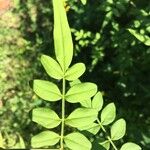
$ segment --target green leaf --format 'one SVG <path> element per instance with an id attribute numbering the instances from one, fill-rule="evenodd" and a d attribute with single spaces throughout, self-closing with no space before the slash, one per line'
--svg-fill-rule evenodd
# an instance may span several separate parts
<path id="1" fill-rule="evenodd" d="M 123 144 L 120 150 L 142 150 L 140 146 L 134 143 L 130 142 Z"/>
<path id="2" fill-rule="evenodd" d="M 37 123 L 41 125 L 46 128 L 53 128 L 57 126 L 61 123 L 61 121 L 57 114 L 52 110 L 48 108 L 35 108 L 34 110 L 33 108 L 32 115 L 32 120 Z"/>
<path id="3" fill-rule="evenodd" d="M 80 102 L 81 106 L 88 108 L 92 108 L 90 107 L 92 106 L 91 99 L 86 99 L 88 100 L 84 100 Z"/>
<path id="4" fill-rule="evenodd" d="M 72 133 L 64 137 L 64 140 L 68 148 L 70 148 L 72 150 L 91 150 L 92 146 L 91 143 L 85 136 L 80 133 L 76 132 L 77 133 Z"/>
<path id="5" fill-rule="evenodd" d="M 60 92 L 57 86 L 58 85 L 56 85 L 53 83 L 48 81 L 42 80 L 34 80 L 33 87 L 34 92 L 41 98 L 48 101 L 57 101 L 61 99 L 62 97 Z"/>
<path id="6" fill-rule="evenodd" d="M 13 149 L 25 149 L 26 148 L 25 145 L 23 138 L 19 135 L 19 142 L 16 143 L 14 147 L 13 145 Z"/>
<path id="7" fill-rule="evenodd" d="M 99 112 L 102 108 L 103 104 L 103 98 L 101 92 L 98 92 L 94 97 L 92 101 L 92 108 L 94 108 L 98 110 Z"/>
<path id="8" fill-rule="evenodd" d="M 44 55 L 42 55 L 41 58 L 41 62 L 47 73 L 47 74 L 53 78 L 58 79 L 62 79 L 63 77 L 63 73 L 61 68 L 59 64 L 52 58 L 48 56 Z"/>
<path id="9" fill-rule="evenodd" d="M 116 108 L 114 104 L 115 103 L 111 103 L 109 104 L 102 110 L 101 117 L 101 121 L 102 125 L 107 125 L 113 122 L 116 116 Z"/>
<path id="10" fill-rule="evenodd" d="M 120 119 L 114 123 L 111 128 L 111 139 L 114 140 L 119 140 L 120 139 L 125 135 L 126 131 L 126 123 L 124 119 Z"/>
<path id="11" fill-rule="evenodd" d="M 61 66 L 63 70 L 63 72 L 65 72 L 70 64 L 72 60 L 73 52 L 73 45 L 72 40 L 71 33 L 68 22 L 64 6 L 62 0 L 53 0 L 54 16 L 54 39 L 55 51 L 56 57 Z"/>
<path id="12" fill-rule="evenodd" d="M 38 148 L 48 146 L 52 146 L 59 142 L 60 138 L 60 136 L 54 132 L 50 131 L 44 131 L 40 133 L 39 134 L 34 136 L 33 138 L 32 136 L 31 143 L 32 147 L 34 148 Z"/>
<path id="13" fill-rule="evenodd" d="M 65 79 L 70 81 L 78 79 L 85 71 L 85 69 L 86 69 L 84 64 L 82 63 L 78 63 L 72 66 L 72 67 L 68 69 L 65 75 Z"/>
<path id="14" fill-rule="evenodd" d="M 94 96 L 97 91 L 97 87 L 96 84 L 87 82 L 88 83 L 81 83 L 77 84 L 70 88 L 66 95 L 66 100 L 71 103 L 73 103 L 80 102 L 84 100 L 89 99 L 93 96 Z"/>
<path id="15" fill-rule="evenodd" d="M 106 141 L 99 143 L 104 149 L 105 147 L 105 150 L 109 150 L 110 148 L 110 143 L 107 139 Z"/>
<path id="16" fill-rule="evenodd" d="M 94 109 L 88 108 L 78 108 L 72 112 L 67 118 L 65 122 L 67 125 L 74 127 L 79 127 L 77 128 L 81 127 L 86 126 L 92 123 L 96 120 L 98 112 Z"/>
<path id="17" fill-rule="evenodd" d="M 144 35 L 143 35 L 132 29 L 128 29 L 129 32 L 133 35 L 140 41 L 145 44 L 145 45 L 150 46 L 150 38 L 148 36 Z"/>
<path id="18" fill-rule="evenodd" d="M 0 133 L 0 148 L 4 148 L 4 142 L 1 132 Z"/>
<path id="19" fill-rule="evenodd" d="M 84 6 L 87 2 L 87 0 L 81 0 L 81 1 Z"/>
<path id="20" fill-rule="evenodd" d="M 71 87 L 77 84 L 81 83 L 82 82 L 78 79 L 75 80 L 70 82 L 69 83 Z"/>
<path id="21" fill-rule="evenodd" d="M 78 129 L 82 131 L 85 130 L 95 135 L 99 132 L 100 128 L 99 124 L 96 123 L 92 123 L 92 124 L 78 128 Z"/>

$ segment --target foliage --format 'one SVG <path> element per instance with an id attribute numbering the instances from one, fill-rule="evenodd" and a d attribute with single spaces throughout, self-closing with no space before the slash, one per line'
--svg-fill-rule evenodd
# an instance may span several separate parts
<path id="1" fill-rule="evenodd" d="M 123 116 L 128 122 L 127 134 L 125 135 L 124 142 L 131 141 L 135 141 L 141 144 L 144 150 L 150 149 L 150 132 L 149 125 L 150 123 L 149 110 L 150 105 L 149 100 L 150 96 L 149 75 L 150 51 L 149 47 L 145 45 L 129 33 L 128 29 L 134 29 L 138 34 L 149 36 L 150 31 L 149 28 L 149 1 L 145 0 L 141 1 L 126 0 L 110 1 L 112 0 L 103 1 L 96 0 L 92 1 L 88 0 L 86 5 L 82 5 L 80 0 L 71 0 L 66 2 L 66 9 L 73 36 L 74 48 L 74 58 L 73 63 L 82 61 L 86 66 L 86 74 L 80 78 L 84 81 L 96 82 L 99 86 L 99 90 L 102 91 L 103 96 L 107 104 L 110 103 L 110 99 L 113 99 L 118 109 L 118 116 Z M 5 130 L 11 138 L 17 139 L 17 131 L 25 139 L 26 147 L 30 147 L 30 138 L 34 132 L 34 134 L 38 133 L 42 126 L 33 126 L 33 124 L 29 118 L 28 113 L 33 107 L 40 106 L 49 106 L 49 104 L 42 101 L 31 92 L 28 83 L 33 78 L 41 78 L 46 80 L 50 78 L 44 73 L 40 63 L 37 61 L 42 53 L 54 56 L 53 49 L 52 28 L 53 30 L 53 19 L 51 19 L 53 14 L 51 1 L 33 0 L 22 1 L 20 0 L 15 0 L 12 11 L 9 11 L 0 16 L 0 95 L 0 121 L 2 134 L 5 139 L 6 137 Z M 85 105 L 90 105 L 85 102 L 81 102 Z M 54 102 L 50 105 L 53 109 Z"/>
<path id="2" fill-rule="evenodd" d="M 61 91 L 55 83 L 43 80 L 34 80 L 33 85 L 33 89 L 36 94 L 42 99 L 47 101 L 56 102 L 61 100 L 61 118 L 55 111 L 51 109 L 46 107 L 38 108 L 33 109 L 32 114 L 32 120 L 35 122 L 48 129 L 57 128 L 61 123 L 60 132 L 59 134 L 53 131 L 49 130 L 44 131 L 32 137 L 31 143 L 32 147 L 37 148 L 46 147 L 56 145 L 60 140 L 59 149 L 63 150 L 67 147 L 73 150 L 79 149 L 84 150 L 88 150 L 92 149 L 92 144 L 90 140 L 82 133 L 79 131 L 88 131 L 95 135 L 101 130 L 106 134 L 106 140 L 101 143 L 97 143 L 106 149 L 110 149 L 110 143 L 114 149 L 118 150 L 113 141 L 116 141 L 120 139 L 125 135 L 126 131 L 126 122 L 124 119 L 120 119 L 113 123 L 110 129 L 110 137 L 106 131 L 104 126 L 111 124 L 115 120 L 116 114 L 116 108 L 114 103 L 110 103 L 102 110 L 103 103 L 103 99 L 100 92 L 97 93 L 97 87 L 94 83 L 86 82 L 82 83 L 79 81 L 69 88 L 66 93 L 66 82 L 69 78 L 72 82 L 80 77 L 85 71 L 85 66 L 81 63 L 77 65 L 82 66 L 80 70 L 76 67 L 69 68 L 72 60 L 73 54 L 73 46 L 71 34 L 63 4 L 61 0 L 53 0 L 54 14 L 54 36 L 55 50 L 56 60 L 44 55 L 41 57 L 41 61 L 46 71 L 52 78 L 57 79 L 61 79 L 62 83 Z M 66 114 L 67 106 L 66 107 L 67 102 L 72 103 L 79 103 L 82 105 L 80 107 L 75 109 L 70 114 Z M 137 145 L 127 143 L 122 146 L 122 150 L 128 149 L 132 149 L 133 145 L 140 150 L 142 149 Z M 70 133 L 66 126 L 76 128 Z M 98 117 L 99 111 L 102 109 L 100 117 Z M 83 102 L 82 106 L 83 101 L 90 105 L 85 106 Z M 92 96 L 94 98 L 91 100 Z"/>

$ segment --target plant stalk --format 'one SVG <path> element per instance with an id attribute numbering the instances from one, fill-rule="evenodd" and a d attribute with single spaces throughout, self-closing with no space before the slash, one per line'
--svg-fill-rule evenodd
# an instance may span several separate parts
<path id="1" fill-rule="evenodd" d="M 107 135 L 107 138 L 111 144 L 114 149 L 115 150 L 119 150 L 117 148 L 111 139 L 109 135 Z M 97 121 L 99 125 L 103 131 L 104 132 L 107 134 L 106 130 L 105 129 L 98 118 L 97 117 Z"/>
<path id="2" fill-rule="evenodd" d="M 61 147 L 60 150 L 64 150 L 64 133 L 65 119 L 65 88 L 66 84 L 65 77 L 63 77 L 62 86 L 62 116 L 61 129 L 61 133 L 60 146 Z"/>

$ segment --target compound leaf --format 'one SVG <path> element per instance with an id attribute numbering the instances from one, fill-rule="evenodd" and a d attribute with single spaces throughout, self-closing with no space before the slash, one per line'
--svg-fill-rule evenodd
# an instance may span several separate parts
<path id="1" fill-rule="evenodd" d="M 34 110 L 33 108 L 32 115 L 32 120 L 37 123 L 41 125 L 46 128 L 53 128 L 59 125 L 61 121 L 57 114 L 52 110 L 48 108 L 35 108 Z"/>
<path id="2" fill-rule="evenodd" d="M 72 67 L 68 69 L 65 75 L 66 80 L 72 81 L 77 79 L 85 72 L 85 68 L 86 69 L 84 64 L 82 63 L 78 63 L 72 66 Z"/>
<path id="3" fill-rule="evenodd" d="M 133 150 L 131 149 L 136 150 L 142 150 L 140 146 L 134 143 L 130 142 L 123 144 L 120 150 Z"/>
<path id="4" fill-rule="evenodd" d="M 68 92 L 66 94 L 66 100 L 71 103 L 73 103 L 80 102 L 84 100 L 89 99 L 97 92 L 97 88 L 96 84 L 87 82 L 88 83 L 81 83 L 77 84 L 70 88 Z"/>
<path id="5" fill-rule="evenodd" d="M 111 128 L 111 139 L 114 140 L 118 140 L 122 138 L 125 134 L 126 130 L 126 123 L 124 119 L 120 119 L 114 123 Z"/>
<path id="6" fill-rule="evenodd" d="M 90 141 L 83 135 L 80 133 L 77 132 L 69 134 L 68 135 L 64 137 L 64 140 L 68 148 L 70 148 L 72 150 L 91 150 L 91 148 L 92 146 Z"/>
<path id="7" fill-rule="evenodd" d="M 34 80 L 33 87 L 34 92 L 41 98 L 48 101 L 57 101 L 61 99 L 61 97 L 62 99 L 61 94 L 57 86 L 58 85 L 56 85 L 53 83 L 48 81 L 42 80 Z"/>
<path id="8" fill-rule="evenodd" d="M 72 112 L 66 119 L 65 123 L 70 126 L 79 128 L 80 127 L 86 126 L 92 123 L 96 120 L 98 112 L 94 109 L 88 108 L 78 108 Z"/>
<path id="9" fill-rule="evenodd" d="M 54 132 L 50 131 L 44 131 L 42 132 L 37 135 L 33 136 L 31 140 L 31 144 L 33 148 L 38 148 L 48 146 L 52 146 L 59 142 L 60 138 L 60 136 Z"/>
<path id="10" fill-rule="evenodd" d="M 101 117 L 101 121 L 102 125 L 107 125 L 113 122 L 115 118 L 116 114 L 116 108 L 114 104 L 115 103 L 111 103 L 109 104 L 102 110 Z"/>
<path id="11" fill-rule="evenodd" d="M 62 0 L 53 0 L 54 16 L 54 41 L 55 51 L 56 57 L 61 66 L 63 70 L 63 72 L 65 72 L 70 64 L 72 60 L 73 52 L 73 45 L 72 40 L 71 33 L 68 22 L 64 6 Z"/>
<path id="12" fill-rule="evenodd" d="M 53 78 L 58 79 L 62 79 L 63 77 L 63 73 L 61 68 L 59 64 L 52 58 L 48 56 L 44 55 L 42 55 L 41 58 L 41 62 L 47 73 L 47 74 Z"/>

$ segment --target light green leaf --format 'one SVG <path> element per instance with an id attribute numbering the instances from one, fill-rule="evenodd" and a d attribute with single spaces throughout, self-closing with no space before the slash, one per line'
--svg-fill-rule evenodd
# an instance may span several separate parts
<path id="1" fill-rule="evenodd" d="M 95 123 L 92 123 L 92 124 L 78 128 L 80 131 L 86 130 L 87 131 L 95 135 L 99 132 L 100 128 L 99 124 Z"/>
<path id="2" fill-rule="evenodd" d="M 54 16 L 54 39 L 55 51 L 56 57 L 62 68 L 64 72 L 68 69 L 68 67 L 70 64 L 72 60 L 73 52 L 73 45 L 72 40 L 71 33 L 68 22 L 64 6 L 62 0 L 53 0 Z"/>
<path id="3" fill-rule="evenodd" d="M 106 141 L 99 143 L 104 149 L 105 147 L 105 150 L 109 150 L 110 148 L 110 143 L 107 139 Z"/>
<path id="4" fill-rule="evenodd" d="M 101 92 L 98 92 L 94 97 L 92 101 L 92 108 L 94 108 L 98 110 L 99 112 L 102 108 L 103 104 L 103 98 Z"/>
<path id="5" fill-rule="evenodd" d="M 75 80 L 70 82 L 69 83 L 71 87 L 77 84 L 81 83 L 82 82 L 78 79 Z"/>
<path id="6" fill-rule="evenodd" d="M 37 123 L 41 125 L 46 128 L 53 128 L 57 126 L 61 123 L 61 121 L 57 114 L 52 110 L 48 108 L 35 108 L 34 110 L 33 108 L 32 115 L 32 120 Z"/>
<path id="7" fill-rule="evenodd" d="M 67 92 L 66 96 L 66 100 L 71 103 L 73 103 L 80 102 L 84 100 L 89 99 L 93 96 L 94 96 L 97 91 L 97 87 L 96 84 L 87 82 L 88 83 L 81 83 L 77 84 L 70 88 L 71 89 Z"/>
<path id="8" fill-rule="evenodd" d="M 123 144 L 120 150 L 142 150 L 140 146 L 134 143 L 130 142 Z"/>
<path id="9" fill-rule="evenodd" d="M 92 106 L 91 99 L 86 99 L 88 100 L 84 100 L 80 102 L 81 106 L 88 108 L 92 108 L 90 107 Z"/>
<path id="10" fill-rule="evenodd" d="M 145 45 L 150 46 L 150 39 L 147 35 L 143 35 L 132 29 L 128 29 L 129 32 L 133 35 L 140 41 L 145 44 Z"/>
<path id="11" fill-rule="evenodd" d="M 125 135 L 126 131 L 126 123 L 124 119 L 120 119 L 114 123 L 111 128 L 111 139 L 114 140 L 119 140 L 120 139 Z"/>
<path id="12" fill-rule="evenodd" d="M 48 56 L 44 55 L 42 55 L 41 58 L 41 62 L 47 73 L 47 74 L 53 78 L 58 79 L 62 79 L 63 77 L 63 73 L 61 68 L 59 64 L 52 58 Z"/>
<path id="13" fill-rule="evenodd" d="M 3 138 L 1 132 L 0 133 L 0 148 L 4 148 L 4 143 Z"/>
<path id="14" fill-rule="evenodd" d="M 87 2 L 87 0 L 81 0 L 81 1 L 84 6 Z"/>
<path id="15" fill-rule="evenodd" d="M 78 79 L 85 71 L 85 69 L 86 69 L 84 64 L 82 63 L 78 63 L 72 66 L 72 67 L 67 70 L 65 76 L 66 80 L 69 80 L 70 81 Z"/>
<path id="16" fill-rule="evenodd" d="M 13 149 L 25 149 L 25 144 L 23 139 L 19 134 L 19 141 L 15 144 L 17 145 L 13 146 Z"/>
<path id="17" fill-rule="evenodd" d="M 78 108 L 72 112 L 67 118 L 65 122 L 67 125 L 74 127 L 79 127 L 77 128 L 81 127 L 86 126 L 93 123 L 96 119 L 97 117 L 98 112 L 94 109 L 86 108 Z"/>
<path id="18" fill-rule="evenodd" d="M 91 150 L 92 146 L 91 143 L 85 136 L 80 133 L 76 132 L 77 133 L 72 133 L 64 137 L 64 140 L 68 148 L 70 148 L 72 150 Z"/>
<path id="19" fill-rule="evenodd" d="M 48 101 L 57 101 L 61 99 L 61 97 L 62 99 L 61 94 L 57 86 L 58 85 L 56 85 L 53 83 L 48 81 L 42 80 L 34 80 L 33 87 L 34 92 L 41 98 Z"/>
<path id="20" fill-rule="evenodd" d="M 102 125 L 107 125 L 113 122 L 116 116 L 116 108 L 114 104 L 115 103 L 111 103 L 109 104 L 102 110 L 101 117 L 101 121 Z"/>
<path id="21" fill-rule="evenodd" d="M 33 138 L 32 136 L 31 143 L 31 144 L 33 148 L 38 148 L 42 147 L 55 145 L 55 144 L 59 142 L 60 138 L 60 136 L 54 132 L 50 131 L 44 131 L 40 133 L 39 134 L 34 136 Z"/>

